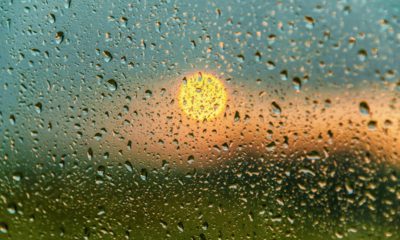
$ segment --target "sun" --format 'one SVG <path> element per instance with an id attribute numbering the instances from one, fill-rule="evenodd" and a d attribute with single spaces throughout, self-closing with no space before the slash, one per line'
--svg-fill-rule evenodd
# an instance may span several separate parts
<path id="1" fill-rule="evenodd" d="M 218 116 L 225 110 L 227 99 L 227 92 L 222 82 L 215 76 L 208 73 L 199 72 L 194 74 L 184 77 L 179 89 L 178 98 L 180 108 L 187 116 L 193 119 L 202 121 L 215 119 Z"/>

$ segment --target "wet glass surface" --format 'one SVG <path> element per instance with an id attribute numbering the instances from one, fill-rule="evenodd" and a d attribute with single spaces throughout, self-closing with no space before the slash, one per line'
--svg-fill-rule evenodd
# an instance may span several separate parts
<path id="1" fill-rule="evenodd" d="M 381 1 L 352 0 L 348 1 L 119 1 L 23 1 L 3 0 L 0 6 L 0 239 L 400 239 L 400 76 L 400 4 L 397 0 Z"/>

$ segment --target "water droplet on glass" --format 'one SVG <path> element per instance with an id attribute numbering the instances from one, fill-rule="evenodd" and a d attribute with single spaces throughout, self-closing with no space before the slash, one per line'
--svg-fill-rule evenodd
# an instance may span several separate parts
<path id="1" fill-rule="evenodd" d="M 245 57 L 241 54 L 236 56 L 238 57 L 236 58 L 238 62 L 243 63 L 245 59 Z"/>
<path id="2" fill-rule="evenodd" d="M 190 164 L 192 164 L 194 161 L 194 156 L 192 155 L 191 154 L 188 158 L 187 162 Z"/>
<path id="3" fill-rule="evenodd" d="M 358 59 L 362 62 L 364 62 L 367 58 L 367 54 L 366 50 L 362 49 L 358 51 Z"/>
<path id="4" fill-rule="evenodd" d="M 87 154 L 88 160 L 92 160 L 93 158 L 93 152 L 92 148 L 89 148 L 87 152 Z"/>
<path id="5" fill-rule="evenodd" d="M 274 114 L 281 114 L 281 110 L 282 111 L 280 107 L 276 102 L 272 102 L 271 104 L 272 106 L 272 110 Z"/>
<path id="6" fill-rule="evenodd" d="M 117 89 L 117 82 L 113 79 L 109 79 L 107 82 L 107 86 L 110 91 L 116 91 Z"/>
<path id="7" fill-rule="evenodd" d="M 368 128 L 371 130 L 376 130 L 377 126 L 377 122 L 373 120 L 372 120 L 368 122 Z"/>
<path id="8" fill-rule="evenodd" d="M 287 70 L 283 70 L 280 72 L 280 76 L 282 81 L 286 81 L 288 79 L 288 75 Z"/>
<path id="9" fill-rule="evenodd" d="M 55 24 L 56 19 L 54 14 L 50 13 L 51 14 L 48 14 L 47 18 L 48 16 L 48 21 L 53 24 L 54 22 Z"/>
<path id="10" fill-rule="evenodd" d="M 64 8 L 69 9 L 71 5 L 71 1 L 73 0 L 64 0 Z"/>
<path id="11" fill-rule="evenodd" d="M 125 17 L 120 17 L 119 21 L 121 26 L 123 27 L 127 27 L 127 25 L 128 19 Z"/>
<path id="12" fill-rule="evenodd" d="M 10 120 L 11 125 L 15 125 L 16 121 L 15 115 L 11 114 L 9 117 L 9 122 Z"/>
<path id="13" fill-rule="evenodd" d="M 148 99 L 152 97 L 152 95 L 153 95 L 151 90 L 146 90 L 145 93 L 145 98 Z"/>
<path id="14" fill-rule="evenodd" d="M 37 113 L 41 113 L 42 109 L 42 104 L 39 102 L 35 104 L 35 110 Z"/>
<path id="15" fill-rule="evenodd" d="M 110 52 L 108 51 L 103 51 L 102 53 L 104 61 L 108 63 L 109 62 L 112 60 L 112 56 Z"/>
<path id="16" fill-rule="evenodd" d="M 369 115 L 370 114 L 370 110 L 369 105 L 365 102 L 361 102 L 359 105 L 359 109 L 361 114 L 365 115 Z"/>
<path id="17" fill-rule="evenodd" d="M 19 181 L 17 182 L 21 181 L 22 177 L 22 174 L 19 172 L 15 172 L 17 173 L 14 173 L 12 177 L 14 181 Z"/>
<path id="18" fill-rule="evenodd" d="M 8 232 L 8 225 L 4 222 L 0 222 L 0 233 L 3 234 L 7 234 Z"/>
<path id="19" fill-rule="evenodd" d="M 236 122 L 240 121 L 240 115 L 238 111 L 236 111 L 234 117 L 234 121 Z"/>
<path id="20" fill-rule="evenodd" d="M 140 176 L 141 180 L 146 181 L 148 176 L 148 173 L 146 168 L 142 168 L 140 172 Z"/>
<path id="21" fill-rule="evenodd" d="M 64 38 L 64 33 L 60 31 L 56 33 L 55 38 L 54 40 L 56 44 L 61 44 Z"/>
<path id="22" fill-rule="evenodd" d="M 133 167 L 130 161 L 125 161 L 125 164 L 124 165 L 126 169 L 130 172 L 133 172 Z"/>
<path id="23" fill-rule="evenodd" d="M 311 29 L 314 27 L 315 21 L 312 17 L 308 16 L 305 16 L 304 19 L 306 24 L 306 28 Z"/>
<path id="24" fill-rule="evenodd" d="M 12 214 L 12 215 L 17 213 L 17 206 L 15 204 L 11 203 L 10 203 L 7 208 L 7 212 L 10 214 Z"/>
<path id="25" fill-rule="evenodd" d="M 294 89 L 298 92 L 301 90 L 302 84 L 300 78 L 296 77 L 294 77 L 292 82 L 293 84 Z"/>
<path id="26" fill-rule="evenodd" d="M 184 230 L 184 227 L 182 222 L 179 222 L 177 225 L 178 230 L 181 232 L 185 231 Z"/>

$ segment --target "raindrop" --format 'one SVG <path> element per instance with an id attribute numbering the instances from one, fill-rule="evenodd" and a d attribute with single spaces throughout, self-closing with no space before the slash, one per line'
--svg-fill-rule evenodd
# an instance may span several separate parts
<path id="1" fill-rule="evenodd" d="M 352 37 L 349 37 L 348 44 L 349 42 L 349 47 L 350 49 L 353 48 L 356 42 L 356 38 Z"/>
<path id="2" fill-rule="evenodd" d="M 125 17 L 120 17 L 119 21 L 121 26 L 124 27 L 128 26 L 127 25 L 127 21 L 129 20 Z"/>
<path id="3" fill-rule="evenodd" d="M 368 128 L 371 130 L 376 130 L 377 126 L 377 122 L 373 120 L 372 120 L 368 122 Z"/>
<path id="4" fill-rule="evenodd" d="M 272 106 L 272 110 L 274 114 L 281 114 L 281 108 L 276 102 L 272 102 L 271 104 Z"/>
<path id="5" fill-rule="evenodd" d="M 87 154 L 88 160 L 92 160 L 93 158 L 93 151 L 90 147 L 87 152 Z"/>
<path id="6" fill-rule="evenodd" d="M 229 151 L 229 147 L 228 143 L 224 143 L 223 145 L 222 143 L 222 149 L 225 151 Z"/>
<path id="7" fill-rule="evenodd" d="M 152 91 L 150 90 L 146 90 L 145 93 L 145 98 L 148 99 L 152 97 Z"/>
<path id="8" fill-rule="evenodd" d="M 15 125 L 16 121 L 16 119 L 14 115 L 12 113 L 9 117 L 9 122 L 10 120 L 11 125 Z"/>
<path id="9" fill-rule="evenodd" d="M 107 42 L 112 41 L 111 33 L 107 32 L 105 34 L 105 41 Z"/>
<path id="10" fill-rule="evenodd" d="M 190 164 L 192 164 L 194 161 L 194 156 L 192 155 L 191 154 L 188 158 L 187 162 Z"/>
<path id="11" fill-rule="evenodd" d="M 203 230 L 207 230 L 209 226 L 208 222 L 203 222 L 202 227 Z"/>
<path id="12" fill-rule="evenodd" d="M 306 28 L 311 29 L 314 27 L 315 21 L 312 17 L 308 16 L 305 16 L 304 21 L 305 19 L 306 27 Z"/>
<path id="13" fill-rule="evenodd" d="M 125 164 L 124 165 L 126 169 L 130 172 L 133 172 L 133 167 L 130 161 L 125 161 Z"/>
<path id="14" fill-rule="evenodd" d="M 17 206 L 15 204 L 11 203 L 10 203 L 7 208 L 7 212 L 10 214 L 12 214 L 12 215 L 17 213 Z"/>
<path id="15" fill-rule="evenodd" d="M 108 63 L 109 62 L 112 60 L 112 56 L 110 52 L 108 51 L 103 51 L 102 53 L 104 61 Z"/>
<path id="16" fill-rule="evenodd" d="M 236 111 L 234 117 L 234 121 L 236 122 L 240 121 L 240 115 L 238 111 Z"/>
<path id="17" fill-rule="evenodd" d="M 48 21 L 53 24 L 53 22 L 54 24 L 56 20 L 55 15 L 50 13 L 51 14 L 48 14 L 47 18 L 48 16 Z"/>
<path id="18" fill-rule="evenodd" d="M 109 79 L 107 82 L 107 86 L 110 91 L 116 91 L 117 89 L 117 82 L 113 79 Z"/>
<path id="19" fill-rule="evenodd" d="M 267 67 L 268 70 L 272 70 L 275 69 L 275 63 L 273 61 L 269 61 L 266 63 Z"/>
<path id="20" fill-rule="evenodd" d="M 280 72 L 280 76 L 282 81 L 286 81 L 288 78 L 288 74 L 287 70 L 283 70 Z"/>
<path id="21" fill-rule="evenodd" d="M 64 0 L 64 8 L 69 9 L 71 6 L 71 1 L 73 0 Z"/>
<path id="22" fill-rule="evenodd" d="M 256 52 L 255 54 L 255 58 L 256 62 L 260 62 L 261 60 L 261 53 L 260 52 Z"/>
<path id="23" fill-rule="evenodd" d="M 270 142 L 267 146 L 266 144 L 266 150 L 270 152 L 273 152 L 276 148 L 276 143 L 274 141 Z"/>
<path id="24" fill-rule="evenodd" d="M 94 137 L 94 138 L 96 141 L 100 141 L 102 138 L 102 134 L 100 133 L 96 133 Z"/>
<path id="25" fill-rule="evenodd" d="M 343 7 L 343 12 L 344 10 L 345 15 L 347 15 L 351 13 L 351 9 L 352 10 L 350 5 L 347 5 Z"/>
<path id="26" fill-rule="evenodd" d="M 97 168 L 97 175 L 101 177 L 104 177 L 105 169 L 105 167 L 101 165 Z"/>
<path id="27" fill-rule="evenodd" d="M 32 56 L 39 56 L 40 54 L 40 50 L 35 48 L 32 48 L 31 51 Z"/>
<path id="28" fill-rule="evenodd" d="M 292 82 L 293 84 L 294 89 L 298 92 L 301 90 L 302 84 L 300 78 L 296 77 L 294 77 Z"/>
<path id="29" fill-rule="evenodd" d="M 106 215 L 105 207 L 104 206 L 100 206 L 99 208 L 98 206 L 98 211 L 97 215 L 100 216 L 104 215 L 105 213 Z"/>
<path id="30" fill-rule="evenodd" d="M 12 177 L 14 181 L 19 181 L 17 182 L 21 181 L 22 177 L 22 174 L 19 172 L 15 172 Z"/>
<path id="31" fill-rule="evenodd" d="M 140 176 L 141 180 L 146 181 L 148 177 L 148 173 L 146 168 L 142 168 L 140 172 Z"/>
<path id="32" fill-rule="evenodd" d="M 56 33 L 55 38 L 55 40 L 54 38 L 56 44 L 61 44 L 64 38 L 64 33 L 60 31 Z"/>
<path id="33" fill-rule="evenodd" d="M 41 113 L 42 109 L 42 104 L 39 102 L 35 104 L 35 110 L 37 113 Z"/>
<path id="34" fill-rule="evenodd" d="M 243 63 L 245 59 L 245 58 L 242 54 L 238 54 L 240 55 L 237 55 L 237 60 L 238 62 Z"/>
<path id="35" fill-rule="evenodd" d="M 8 225 L 4 222 L 0 222 L 0 233 L 5 234 L 9 233 L 8 232 Z"/>
<path id="36" fill-rule="evenodd" d="M 354 189 L 348 181 L 345 183 L 345 187 L 347 194 L 353 194 L 354 193 Z"/>
<path id="37" fill-rule="evenodd" d="M 366 50 L 362 49 L 358 51 L 358 57 L 361 62 L 364 62 L 367 58 L 367 54 Z"/>
<path id="38" fill-rule="evenodd" d="M 369 105 L 365 102 L 361 102 L 359 105 L 359 109 L 361 114 L 365 115 L 369 115 L 370 114 L 370 110 Z"/>
<path id="39" fill-rule="evenodd" d="M 269 44 L 273 44 L 274 43 L 276 39 L 276 35 L 272 34 L 268 36 L 268 42 Z"/>
<path id="40" fill-rule="evenodd" d="M 184 230 L 184 227 L 182 222 L 179 222 L 177 225 L 178 230 L 181 232 L 185 231 Z"/>

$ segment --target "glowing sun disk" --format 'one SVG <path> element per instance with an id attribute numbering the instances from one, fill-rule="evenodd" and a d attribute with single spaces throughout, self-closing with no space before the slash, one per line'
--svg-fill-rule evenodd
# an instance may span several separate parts
<path id="1" fill-rule="evenodd" d="M 198 120 L 211 120 L 215 118 L 224 111 L 227 100 L 227 93 L 223 84 L 218 78 L 211 74 L 199 72 L 184 78 L 179 90 L 178 97 L 179 105 L 183 112 L 189 117 Z"/>

